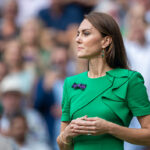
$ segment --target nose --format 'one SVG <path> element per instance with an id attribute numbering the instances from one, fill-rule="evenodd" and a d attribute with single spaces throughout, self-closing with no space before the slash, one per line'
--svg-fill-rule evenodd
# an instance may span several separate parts
<path id="1" fill-rule="evenodd" d="M 75 40 L 77 44 L 78 43 L 81 43 L 82 41 L 82 39 L 80 35 L 78 35 Z"/>

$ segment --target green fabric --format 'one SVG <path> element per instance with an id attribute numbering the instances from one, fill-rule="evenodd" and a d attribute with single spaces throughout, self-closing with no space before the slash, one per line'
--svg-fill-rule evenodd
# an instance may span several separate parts
<path id="1" fill-rule="evenodd" d="M 62 116 L 61 121 L 70 121 L 79 117 L 86 115 L 89 117 L 99 117 L 117 124 L 128 127 L 131 120 L 133 116 L 141 116 L 150 114 L 150 102 L 149 102 L 143 78 L 140 73 L 133 71 L 118 68 L 107 72 L 105 76 L 97 78 L 88 78 L 88 72 L 84 72 L 82 73 L 65 79 L 63 94 L 62 107 Z M 85 149 L 90 150 L 96 149 L 101 150 L 108 150 L 112 149 L 119 150 L 123 150 L 123 141 L 112 136 L 108 134 L 103 134 L 105 135 L 93 136 L 81 135 L 74 138 L 74 149 L 77 150 Z M 85 90 L 71 88 L 74 83 L 81 84 L 87 84 Z"/>

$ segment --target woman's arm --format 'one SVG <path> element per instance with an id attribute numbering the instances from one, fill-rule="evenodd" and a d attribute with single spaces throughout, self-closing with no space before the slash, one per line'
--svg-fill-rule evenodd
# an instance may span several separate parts
<path id="1" fill-rule="evenodd" d="M 109 133 L 120 139 L 124 140 L 130 143 L 140 145 L 145 145 L 150 146 L 150 115 L 145 115 L 147 116 L 138 117 L 138 119 L 141 125 L 141 129 L 137 129 L 124 127 L 114 124 L 113 123 L 110 125 L 108 133 Z"/>
<path id="2" fill-rule="evenodd" d="M 73 130 L 75 133 L 82 134 L 100 135 L 103 134 L 110 134 L 122 140 L 124 140 L 130 143 L 140 145 L 145 145 L 149 146 L 150 144 L 150 115 L 145 115 L 147 116 L 138 117 L 138 119 L 141 125 L 141 129 L 130 128 L 121 126 L 111 122 L 105 120 L 97 117 L 90 118 L 86 118 L 84 122 L 82 121 L 74 121 Z"/>
<path id="3" fill-rule="evenodd" d="M 73 148 L 71 141 L 68 141 L 70 140 L 66 138 L 68 137 L 64 136 L 64 132 L 65 128 L 69 125 L 69 122 L 62 122 L 61 125 L 61 130 L 60 134 L 57 138 L 57 142 L 59 146 L 60 150 L 72 150 Z M 69 144 L 66 144 L 67 143 Z"/>
<path id="4" fill-rule="evenodd" d="M 73 141 L 72 139 L 77 136 L 81 134 L 77 133 L 72 132 L 74 131 L 73 126 L 74 121 L 78 121 L 80 122 L 86 119 L 87 117 L 88 116 L 84 116 L 80 118 L 77 118 L 77 119 L 70 121 L 72 122 L 61 122 L 61 130 L 60 134 L 57 138 L 57 142 L 59 146 L 60 150 L 73 150 L 73 144 L 72 140 Z"/>

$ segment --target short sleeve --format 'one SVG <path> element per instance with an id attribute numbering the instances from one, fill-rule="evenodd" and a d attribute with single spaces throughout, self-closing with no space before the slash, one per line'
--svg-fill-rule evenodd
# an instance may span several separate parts
<path id="1" fill-rule="evenodd" d="M 150 103 L 148 97 L 148 96 L 145 85 L 144 84 L 144 80 L 141 74 L 137 72 L 134 72 L 130 78 L 129 81 L 127 95 L 127 100 L 129 108 L 131 111 L 134 117 L 135 116 L 142 116 L 150 114 Z"/>
<path id="2" fill-rule="evenodd" d="M 67 84 L 67 77 L 64 82 L 63 88 L 63 92 L 62 105 L 62 112 L 61 121 L 70 121 L 70 103 L 68 97 L 68 93 L 67 89 L 68 91 Z"/>

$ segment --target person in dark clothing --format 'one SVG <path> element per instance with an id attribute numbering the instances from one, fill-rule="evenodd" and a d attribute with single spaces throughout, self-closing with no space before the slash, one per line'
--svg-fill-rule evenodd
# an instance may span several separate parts
<path id="1" fill-rule="evenodd" d="M 36 85 L 34 97 L 34 108 L 38 110 L 42 115 L 46 121 L 46 123 L 47 125 L 50 138 L 50 141 L 54 142 L 54 124 L 55 118 L 51 112 L 51 110 L 54 105 L 55 100 L 54 99 L 54 95 L 52 90 L 51 89 L 47 89 L 44 87 L 44 83 L 45 81 L 44 77 L 41 77 L 38 81 Z"/>
<path id="2" fill-rule="evenodd" d="M 57 30 L 67 30 L 68 26 L 72 24 L 78 24 L 82 21 L 83 17 L 83 11 L 80 5 L 70 3 L 68 4 L 64 4 L 63 1 L 53 0 L 51 6 L 47 8 L 40 11 L 38 15 L 38 16 L 44 23 L 47 27 L 53 28 Z"/>

